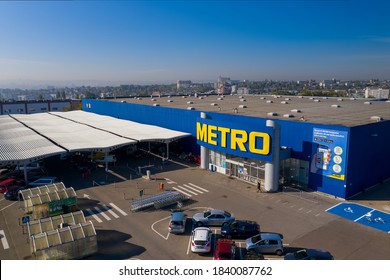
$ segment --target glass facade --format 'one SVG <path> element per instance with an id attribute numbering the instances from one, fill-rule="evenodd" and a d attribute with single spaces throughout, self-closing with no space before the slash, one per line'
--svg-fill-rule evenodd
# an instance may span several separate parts
<path id="1" fill-rule="evenodd" d="M 210 170 L 214 171 L 246 181 L 255 184 L 259 181 L 263 186 L 265 175 L 265 161 L 238 157 L 233 155 L 217 152 L 219 151 L 210 150 L 210 162 Z M 280 174 L 280 181 L 282 185 L 287 185 L 302 188 L 308 188 L 309 166 L 309 162 L 291 158 L 281 161 Z"/>

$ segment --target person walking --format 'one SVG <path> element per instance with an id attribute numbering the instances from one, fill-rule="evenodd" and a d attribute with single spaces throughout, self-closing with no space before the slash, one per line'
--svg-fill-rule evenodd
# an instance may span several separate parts
<path id="1" fill-rule="evenodd" d="M 257 183 L 257 192 L 260 192 L 260 189 L 261 185 L 259 180 Z"/>

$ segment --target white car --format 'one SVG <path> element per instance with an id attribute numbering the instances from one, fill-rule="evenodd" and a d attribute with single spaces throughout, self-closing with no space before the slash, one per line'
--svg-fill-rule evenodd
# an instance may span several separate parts
<path id="1" fill-rule="evenodd" d="M 198 227 L 193 230 L 191 238 L 191 251 L 195 253 L 209 253 L 211 250 L 212 232 L 210 228 L 204 227 Z"/>

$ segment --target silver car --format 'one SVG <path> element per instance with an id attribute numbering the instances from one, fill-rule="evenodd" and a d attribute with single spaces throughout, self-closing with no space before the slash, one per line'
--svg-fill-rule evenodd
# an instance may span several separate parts
<path id="1" fill-rule="evenodd" d="M 251 252 L 266 253 L 276 254 L 280 256 L 283 254 L 283 244 L 282 240 L 284 236 L 278 233 L 260 233 L 250 238 L 246 239 L 246 247 L 247 251 Z"/>
<path id="2" fill-rule="evenodd" d="M 170 233 L 174 233 L 176 234 L 180 233 L 184 233 L 185 231 L 187 216 L 185 213 L 180 211 L 181 212 L 176 212 L 172 213 L 168 228 Z"/>
<path id="3" fill-rule="evenodd" d="M 192 219 L 193 219 L 194 224 L 196 227 L 207 226 L 220 226 L 228 224 L 234 221 L 235 217 L 230 213 L 226 211 L 222 210 L 212 209 L 214 210 L 209 210 L 204 212 L 195 214 Z"/>

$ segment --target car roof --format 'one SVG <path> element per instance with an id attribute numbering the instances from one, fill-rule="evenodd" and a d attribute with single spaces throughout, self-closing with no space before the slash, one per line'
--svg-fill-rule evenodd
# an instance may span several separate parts
<path id="1" fill-rule="evenodd" d="M 206 239 L 208 235 L 211 230 L 209 228 L 205 227 L 199 227 L 194 229 L 194 239 L 206 240 L 204 239 Z"/>
<path id="2" fill-rule="evenodd" d="M 54 180 L 58 178 L 56 177 L 42 177 L 38 179 L 35 181 L 44 180 Z"/>
<path id="3" fill-rule="evenodd" d="M 8 178 L 10 179 L 7 179 L 3 181 L 0 182 L 0 185 L 6 184 L 11 182 L 16 180 L 12 178 Z"/>
<path id="4" fill-rule="evenodd" d="M 260 233 L 261 240 L 262 239 L 283 239 L 283 236 L 282 235 L 278 233 L 273 233 L 269 232 L 267 233 Z"/>
<path id="5" fill-rule="evenodd" d="M 175 220 L 180 220 L 185 219 L 183 218 L 187 216 L 187 214 L 183 212 L 174 212 L 174 214 L 173 212 L 171 216 L 172 218 L 170 219 Z"/>
<path id="6" fill-rule="evenodd" d="M 218 239 L 217 241 L 218 247 L 220 252 L 230 252 L 232 245 L 236 243 L 233 240 L 229 239 Z"/>

